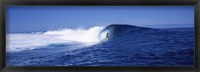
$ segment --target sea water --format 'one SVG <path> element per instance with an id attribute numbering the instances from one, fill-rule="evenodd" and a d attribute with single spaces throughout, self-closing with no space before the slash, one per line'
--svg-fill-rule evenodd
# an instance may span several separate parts
<path id="1" fill-rule="evenodd" d="M 6 65 L 9 66 L 194 66 L 194 28 L 150 28 L 142 27 L 127 25 L 111 25 L 106 27 L 101 26 L 97 26 L 86 29 L 70 29 L 52 30 L 44 32 L 34 33 L 12 33 L 6 35 L 7 39 L 6 50 Z M 110 34 L 108 38 L 105 36 L 107 31 Z"/>

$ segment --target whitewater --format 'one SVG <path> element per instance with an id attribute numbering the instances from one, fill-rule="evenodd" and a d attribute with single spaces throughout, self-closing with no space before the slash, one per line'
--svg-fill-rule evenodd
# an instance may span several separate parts
<path id="1" fill-rule="evenodd" d="M 43 32 L 26 33 L 21 33 L 7 34 L 7 52 L 15 52 L 27 50 L 32 50 L 37 48 L 41 48 L 43 46 L 50 45 L 48 44 L 63 43 L 69 43 L 67 44 L 74 43 L 78 43 L 82 44 L 86 46 L 91 45 L 98 43 L 103 39 L 101 38 L 99 38 L 99 34 L 103 29 L 105 27 L 101 26 L 96 26 L 86 29 L 71 29 L 67 28 L 56 30 L 51 30 L 41 33 Z"/>

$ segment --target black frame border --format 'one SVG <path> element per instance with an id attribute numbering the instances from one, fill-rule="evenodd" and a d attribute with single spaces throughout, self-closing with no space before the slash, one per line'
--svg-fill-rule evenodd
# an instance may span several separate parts
<path id="1" fill-rule="evenodd" d="M 173 70 L 190 71 L 199 71 L 200 67 L 199 68 L 200 62 L 200 48 L 200 39 L 198 38 L 200 35 L 200 13 L 199 15 L 200 9 L 200 1 L 198 0 L 150 0 L 152 1 L 148 0 L 95 0 L 97 1 L 91 0 L 2 0 L 0 3 L 1 7 L 0 8 L 0 17 L 3 17 L 1 18 L 0 19 L 0 35 L 0 47 L 1 45 L 0 52 L 0 71 L 3 70 L 3 71 L 12 70 L 28 70 L 26 71 L 33 70 L 74 70 L 78 71 L 91 70 L 118 70 L 137 71 L 143 71 L 143 70 L 147 71 L 151 70 L 155 71 L 160 70 L 165 70 L 169 71 Z M 6 62 L 5 58 L 6 58 L 5 52 L 6 54 L 5 48 L 6 50 L 6 7 L 7 5 L 22 6 L 22 5 L 29 6 L 38 6 L 36 5 L 43 6 L 177 6 L 190 5 L 194 5 L 195 7 L 194 15 L 195 17 L 194 26 L 195 24 L 195 67 L 6 67 L 5 62 Z"/>

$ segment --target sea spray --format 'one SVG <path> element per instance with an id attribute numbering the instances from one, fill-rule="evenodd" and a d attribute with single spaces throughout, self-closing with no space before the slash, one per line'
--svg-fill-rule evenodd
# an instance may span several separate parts
<path id="1" fill-rule="evenodd" d="M 86 45 L 84 46 L 93 45 L 99 43 L 101 40 L 98 36 L 100 32 L 103 28 L 102 26 L 96 26 L 86 29 L 69 29 L 67 28 L 59 30 L 53 30 L 47 31 L 43 33 L 33 32 L 35 33 L 21 33 L 11 34 L 7 34 L 7 52 L 15 52 L 27 50 L 31 50 L 39 48 L 42 48 L 42 46 L 46 46 L 52 44 L 67 43 L 65 44 L 78 43 Z"/>
<path id="2" fill-rule="evenodd" d="M 70 29 L 65 28 L 67 29 L 65 29 L 53 31 L 48 31 L 43 34 L 48 34 L 61 35 L 56 38 L 58 38 L 69 41 L 85 42 L 99 42 L 100 40 L 98 37 L 99 34 L 103 28 L 104 27 L 97 26 L 87 29 L 74 29 L 76 30 Z"/>

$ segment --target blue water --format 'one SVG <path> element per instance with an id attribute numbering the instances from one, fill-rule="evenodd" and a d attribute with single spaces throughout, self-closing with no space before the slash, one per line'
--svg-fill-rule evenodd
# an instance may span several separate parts
<path id="1" fill-rule="evenodd" d="M 101 41 L 100 43 L 94 45 L 88 46 L 83 46 L 82 48 L 81 44 L 72 44 L 58 43 L 47 45 L 47 46 L 31 50 L 27 50 L 18 52 L 7 52 L 6 61 L 7 66 L 193 66 L 194 64 L 194 29 L 192 28 L 163 28 L 159 29 L 140 27 L 136 26 L 124 25 L 111 25 L 107 27 L 102 31 L 109 30 L 110 30 L 110 34 L 109 39 Z"/>

